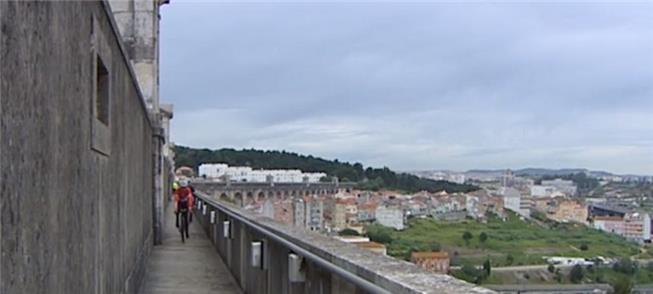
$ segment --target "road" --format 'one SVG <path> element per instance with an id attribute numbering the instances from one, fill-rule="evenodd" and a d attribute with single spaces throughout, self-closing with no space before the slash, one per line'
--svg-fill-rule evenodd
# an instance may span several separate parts
<path id="1" fill-rule="evenodd" d="M 519 266 L 497 267 L 492 267 L 492 271 L 495 272 L 501 272 L 520 271 L 541 270 L 545 270 L 547 269 L 549 265 L 547 264 L 544 264 L 540 265 L 527 265 Z M 553 265 L 557 268 L 563 269 L 566 268 L 570 268 L 574 266 L 572 265 L 567 265 L 559 264 L 557 265 Z M 451 270 L 457 270 L 461 269 L 461 266 L 453 266 L 452 265 Z M 482 266 L 477 266 L 477 268 L 482 269 Z"/>
<path id="2" fill-rule="evenodd" d="M 549 265 L 547 264 L 542 264 L 538 265 L 528 265 L 518 266 L 496 267 L 492 267 L 492 271 L 501 272 L 519 271 L 542 270 L 546 270 Z M 653 259 L 638 259 L 634 261 L 637 261 L 641 266 L 645 266 L 652 262 L 653 262 Z M 571 268 L 575 265 L 556 264 L 558 265 L 554 265 L 556 269 L 561 268 L 559 269 Z M 451 270 L 460 270 L 462 266 L 451 266 Z M 610 264 L 603 264 L 602 266 L 610 266 Z M 477 268 L 482 269 L 482 266 L 478 265 Z"/>
<path id="3" fill-rule="evenodd" d="M 547 269 L 549 265 L 547 264 L 543 264 L 545 265 L 530 265 L 520 266 L 498 267 L 494 267 L 493 266 L 492 271 L 498 272 L 517 271 L 541 270 L 545 270 Z M 554 265 L 556 269 L 557 268 L 563 269 L 565 268 L 569 268 L 573 267 L 573 265 L 569 265 L 557 264 L 559 265 Z"/>

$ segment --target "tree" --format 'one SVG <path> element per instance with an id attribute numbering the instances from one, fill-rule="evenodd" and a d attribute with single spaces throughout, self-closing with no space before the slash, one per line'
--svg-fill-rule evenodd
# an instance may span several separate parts
<path id="1" fill-rule="evenodd" d="M 580 250 L 585 251 L 587 251 L 589 249 L 587 244 L 583 243 L 582 245 L 581 243 Z"/>
<path id="2" fill-rule="evenodd" d="M 614 292 L 616 294 L 630 294 L 632 291 L 633 283 L 631 279 L 627 277 L 621 277 L 616 280 L 612 286 L 613 286 Z"/>
<path id="3" fill-rule="evenodd" d="M 470 282 L 478 284 L 478 283 L 482 282 L 485 277 L 485 273 L 484 271 L 479 269 L 475 266 L 470 264 L 464 264 L 461 269 L 460 271 L 461 275 L 457 276 L 469 282 Z"/>
<path id="4" fill-rule="evenodd" d="M 354 230 L 349 228 L 346 228 L 342 230 L 338 233 L 341 236 L 359 236 L 359 234 L 358 232 Z"/>
<path id="5" fill-rule="evenodd" d="M 462 236 L 463 240 L 465 241 L 466 245 L 469 245 L 469 240 L 473 238 L 472 234 L 468 231 L 465 231 Z"/>
<path id="6" fill-rule="evenodd" d="M 613 265 L 613 269 L 618 272 L 620 272 L 629 275 L 635 274 L 637 270 L 637 264 L 635 263 L 629 258 L 623 257 L 625 258 L 622 258 Z"/>
<path id="7" fill-rule="evenodd" d="M 510 254 L 509 253 L 506 257 L 506 264 L 508 265 L 512 265 L 514 261 L 514 257 Z"/>
<path id="8" fill-rule="evenodd" d="M 484 242 L 488 239 L 488 235 L 485 232 L 481 232 L 479 236 L 479 239 L 481 243 L 486 243 Z"/>
<path id="9" fill-rule="evenodd" d="M 483 264 L 483 268 L 485 275 L 486 278 L 490 276 L 491 272 L 491 264 L 490 259 L 486 259 L 486 260 Z"/>
<path id="10" fill-rule="evenodd" d="M 391 248 L 395 255 L 396 256 L 401 256 L 405 260 L 410 260 L 412 252 L 420 252 L 429 250 L 428 245 L 426 245 L 414 240 L 405 238 L 401 238 L 392 241 Z"/>
<path id="11" fill-rule="evenodd" d="M 392 229 L 387 228 L 377 225 L 371 225 L 366 228 L 367 232 L 367 235 L 370 239 L 372 241 L 384 244 L 388 244 L 392 242 L 393 240 L 392 236 L 389 231 Z"/>
<path id="12" fill-rule="evenodd" d="M 441 245 L 437 242 L 431 242 L 429 246 L 430 250 L 433 252 L 439 252 L 441 249 Z"/>
<path id="13" fill-rule="evenodd" d="M 553 264 L 549 264 L 547 268 L 548 272 L 553 273 L 555 272 L 555 266 Z"/>
<path id="14" fill-rule="evenodd" d="M 469 192 L 479 190 L 476 186 L 422 178 L 411 174 L 395 172 L 386 167 L 380 168 L 363 167 L 361 163 L 342 162 L 338 160 L 328 160 L 311 156 L 306 156 L 295 153 L 283 151 L 267 151 L 251 149 L 236 150 L 227 148 L 218 150 L 200 149 L 181 146 L 174 146 L 176 166 L 188 166 L 195 169 L 202 163 L 225 163 L 232 166 L 247 166 L 257 169 L 299 169 L 306 172 L 323 172 L 328 175 L 320 181 L 328 181 L 332 178 L 336 177 L 340 179 L 355 182 L 359 188 L 372 190 L 384 188 L 399 190 L 411 193 L 423 190 L 434 192 L 445 190 L 450 193 L 455 192 Z"/>
<path id="15" fill-rule="evenodd" d="M 575 265 L 571 270 L 569 276 L 570 281 L 574 283 L 578 283 L 583 279 L 584 275 L 583 268 L 579 265 Z"/>

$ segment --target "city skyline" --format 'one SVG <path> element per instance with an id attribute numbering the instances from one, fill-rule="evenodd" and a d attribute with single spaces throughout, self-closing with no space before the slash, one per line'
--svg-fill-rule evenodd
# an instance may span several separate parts
<path id="1" fill-rule="evenodd" d="M 218 149 L 223 147 L 283 150 L 398 170 L 456 170 L 534 167 L 559 168 L 578 167 L 624 174 L 653 175 L 653 116 L 649 115 L 653 107 L 653 30 L 653 3 L 545 3 L 527 4 L 513 3 L 487 4 L 419 3 L 407 4 L 379 3 L 195 3 L 191 6 L 184 3 L 162 10 L 161 96 L 176 105 L 172 136 L 176 144 Z"/>

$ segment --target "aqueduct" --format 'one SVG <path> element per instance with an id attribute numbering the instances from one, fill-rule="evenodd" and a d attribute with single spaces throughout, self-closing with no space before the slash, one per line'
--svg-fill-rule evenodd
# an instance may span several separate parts
<path id="1" fill-rule="evenodd" d="M 276 183 L 270 182 L 266 183 L 240 182 L 220 182 L 201 180 L 195 180 L 192 184 L 196 189 L 221 200 L 238 204 L 240 206 L 244 206 L 270 198 L 284 199 L 304 196 L 337 194 L 339 192 L 349 192 L 353 187 L 354 183 Z"/>

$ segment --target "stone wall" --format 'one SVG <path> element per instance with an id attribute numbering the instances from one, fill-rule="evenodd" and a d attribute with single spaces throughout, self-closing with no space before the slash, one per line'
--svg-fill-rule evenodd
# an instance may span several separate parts
<path id="1" fill-rule="evenodd" d="M 0 239 L 0 293 L 136 293 L 146 260 L 152 247 L 153 151 L 152 127 L 143 99 L 106 3 L 91 1 L 14 2 L 0 1 Z"/>
<path id="2" fill-rule="evenodd" d="M 353 183 L 341 183 L 337 184 L 329 183 L 272 183 L 250 182 L 219 182 L 197 179 L 191 183 L 195 188 L 199 190 L 219 198 L 228 198 L 228 201 L 241 204 L 245 204 L 252 201 L 262 201 L 267 198 L 277 197 L 278 198 L 293 198 L 297 196 L 324 195 L 332 195 L 341 192 L 349 192 L 353 187 Z"/>
<path id="3" fill-rule="evenodd" d="M 166 155 L 169 127 L 169 121 L 172 117 L 172 107 L 168 104 L 161 108 L 159 102 L 159 16 L 160 5 L 167 4 L 168 0 L 108 0 L 114 19 L 128 56 L 135 73 L 137 81 L 153 122 L 155 131 L 155 149 L 158 153 L 154 155 L 158 159 L 155 164 L 154 185 L 154 236 L 155 244 L 161 244 L 162 232 L 162 222 L 164 207 L 164 198 L 167 191 L 171 189 L 171 184 L 166 179 L 165 161 L 172 161 L 172 157 Z"/>

